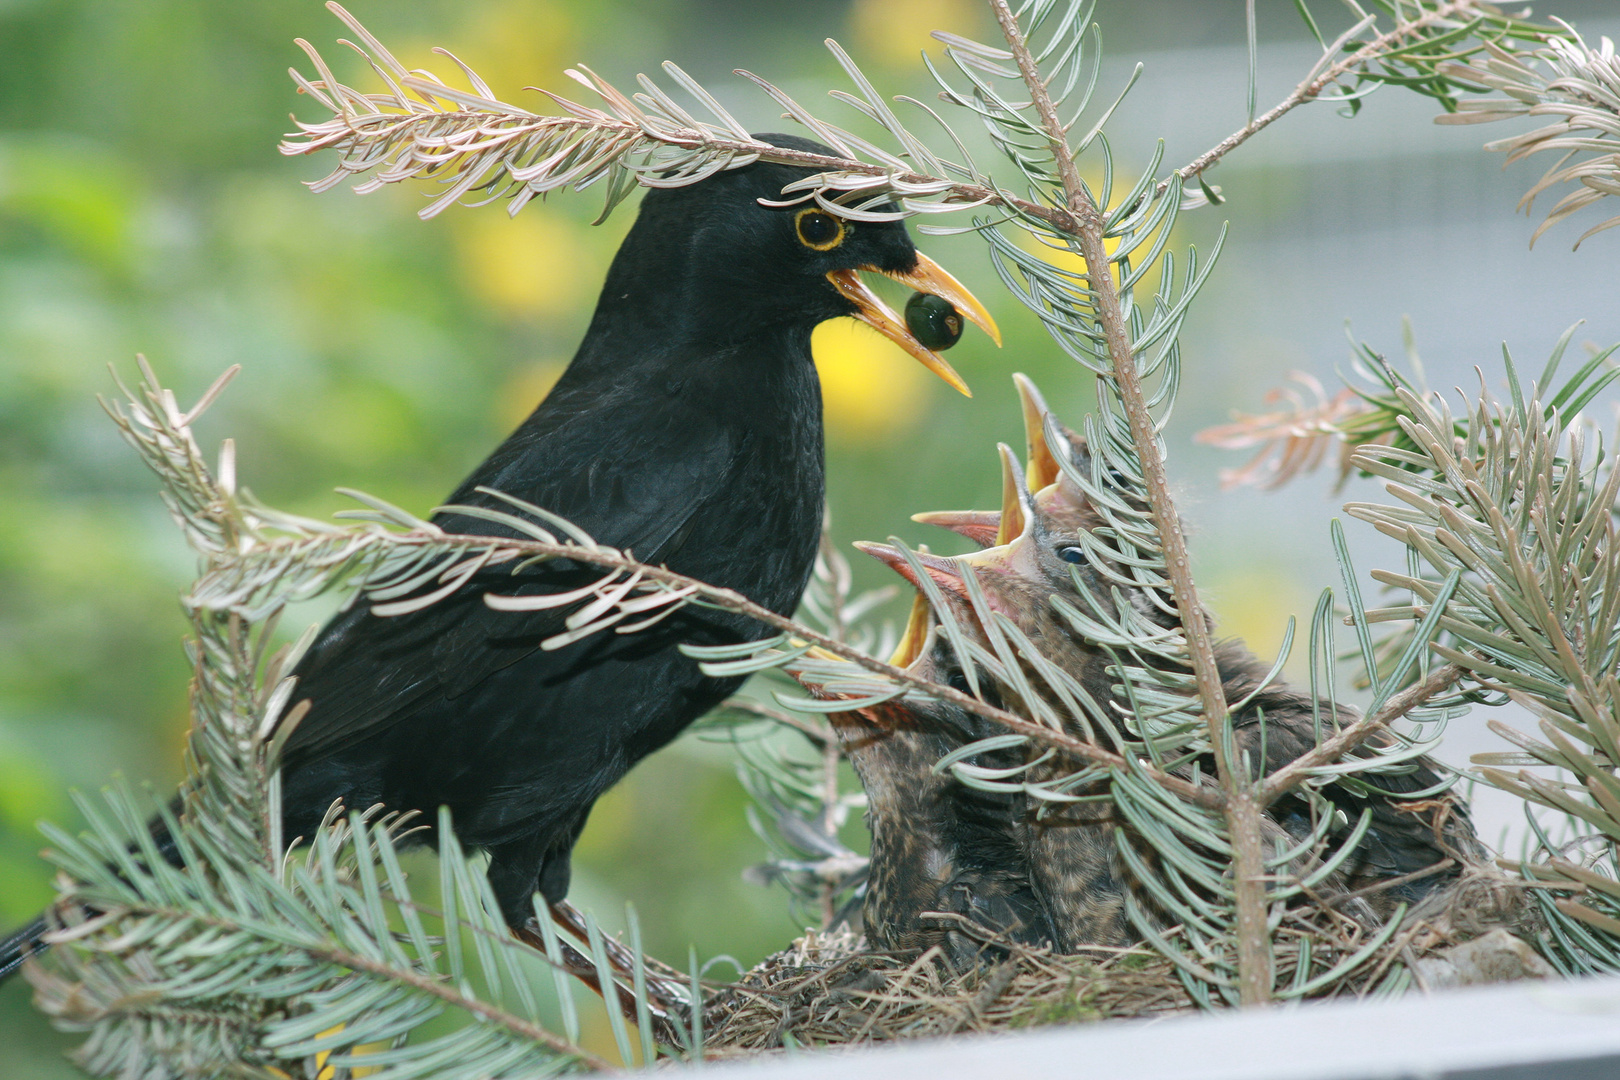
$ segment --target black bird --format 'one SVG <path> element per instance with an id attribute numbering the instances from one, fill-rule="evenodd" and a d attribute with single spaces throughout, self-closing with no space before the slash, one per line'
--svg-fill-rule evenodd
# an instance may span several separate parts
<path id="1" fill-rule="evenodd" d="M 978 301 L 913 245 L 901 223 L 841 220 L 811 200 L 782 208 L 761 205 L 812 170 L 757 162 L 682 188 L 650 190 L 608 273 L 593 319 L 569 368 L 537 410 L 449 497 L 449 503 L 511 510 L 480 489 L 493 489 L 560 514 L 606 545 L 749 597 L 776 612 L 791 614 L 810 575 L 823 514 L 824 475 L 821 395 L 809 345 L 812 328 L 827 319 L 852 315 L 876 327 L 965 394 L 963 382 L 860 279 L 866 269 L 943 298 L 994 335 L 994 324 Z M 593 579 L 590 567 L 554 561 L 514 576 L 503 568 L 481 573 L 448 599 L 412 614 L 381 618 L 363 601 L 331 620 L 297 668 L 298 694 L 312 705 L 286 746 L 283 764 L 285 836 L 309 838 L 332 803 L 420 812 L 432 823 L 439 805 L 449 806 L 461 842 L 491 853 L 490 880 L 507 922 L 516 929 L 531 918 L 534 892 L 555 903 L 568 891 L 571 851 L 595 800 L 630 769 L 734 690 L 740 679 L 706 677 L 676 646 L 756 640 L 765 629 L 740 615 L 689 608 L 636 635 L 601 634 L 546 652 L 538 644 L 557 631 L 566 612 L 501 613 L 486 607 L 485 594 L 557 592 Z M 37 921 L 0 946 L 0 974 L 15 968 L 44 931 Z M 502 527 L 469 515 L 441 511 L 434 522 L 451 533 L 507 534 Z M 825 154 L 829 148 L 790 135 L 765 134 L 771 144 Z"/>

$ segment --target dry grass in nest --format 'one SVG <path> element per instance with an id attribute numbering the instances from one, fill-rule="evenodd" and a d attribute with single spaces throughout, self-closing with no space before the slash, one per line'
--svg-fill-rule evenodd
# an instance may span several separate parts
<path id="1" fill-rule="evenodd" d="M 862 936 L 845 929 L 828 932 L 811 930 L 788 949 L 767 959 L 712 999 L 706 1010 L 705 1047 L 715 1057 L 743 1056 L 790 1046 L 836 1046 L 1016 1029 L 1051 1024 L 1164 1014 L 1192 1009 L 1192 1001 L 1168 961 L 1144 948 L 1095 950 L 1090 955 L 1057 955 L 1046 949 L 1017 948 L 968 972 L 957 973 L 941 962 L 938 948 L 910 957 L 867 951 Z"/>
<path id="2" fill-rule="evenodd" d="M 705 1050 L 710 1058 L 741 1057 L 796 1046 L 848 1046 L 967 1033 L 991 1033 L 1055 1024 L 1155 1016 L 1192 1011 L 1198 1006 L 1172 961 L 1145 946 L 1091 950 L 1078 956 L 1008 944 L 971 971 L 954 972 L 936 948 L 910 957 L 868 950 L 861 934 L 842 927 L 828 931 L 812 930 L 714 995 L 705 1007 Z M 1444 894 L 1403 920 L 1403 926 L 1341 977 L 1327 979 L 1306 996 L 1322 998 L 1401 992 L 1412 982 L 1401 972 L 1422 963 L 1417 985 L 1456 985 L 1549 975 L 1551 971 L 1521 941 L 1538 937 L 1514 881 L 1489 868 L 1476 868 Z M 1308 905 L 1286 914 L 1274 937 L 1276 970 L 1280 985 L 1300 985 L 1372 944 L 1371 929 L 1326 907 Z M 1465 942 L 1476 943 L 1466 955 L 1456 949 Z M 1302 957 L 1311 968 L 1297 973 Z"/>

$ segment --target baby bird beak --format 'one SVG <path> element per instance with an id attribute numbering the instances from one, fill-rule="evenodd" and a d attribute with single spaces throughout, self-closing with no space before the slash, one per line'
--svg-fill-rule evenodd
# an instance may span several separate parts
<path id="1" fill-rule="evenodd" d="M 966 599 L 966 593 L 955 559 L 938 556 L 927 552 L 914 551 L 910 553 L 916 561 L 915 568 L 900 549 L 891 545 L 857 540 L 854 545 L 857 549 L 883 562 L 906 579 L 920 591 L 924 589 L 923 580 L 918 573 L 918 568 L 930 580 L 953 596 Z"/>
<path id="2" fill-rule="evenodd" d="M 1019 372 L 1012 375 L 1020 398 L 1025 431 L 1027 453 L 1025 478 L 1028 490 L 1037 492 L 1055 482 L 1060 474 L 1060 469 L 1046 438 L 1046 423 L 1050 410 L 1032 380 Z"/>
<path id="3" fill-rule="evenodd" d="M 998 529 L 992 546 L 1001 546 L 1027 534 L 1032 522 L 1033 503 L 1023 469 L 1009 446 L 997 444 L 1002 460 L 1003 485 L 1002 506 Z"/>
<path id="4" fill-rule="evenodd" d="M 861 541 L 854 544 L 858 549 L 880 560 L 900 574 L 919 590 L 918 600 L 922 602 L 923 576 L 944 591 L 947 597 L 965 604 L 972 604 L 964 576 L 970 573 L 975 574 L 993 608 L 1006 590 L 1001 584 L 1008 576 L 1035 580 L 1040 571 L 1033 561 L 1031 543 L 1022 537 L 1012 543 L 994 546 L 968 555 L 944 557 L 925 552 L 911 552 L 915 565 L 895 546 Z M 912 633 L 912 624 L 908 623 L 907 638 L 902 638 L 903 646 Z M 915 605 L 911 619 L 919 619 Z M 913 660 L 917 654 L 913 651 L 909 656 Z"/>
<path id="5" fill-rule="evenodd" d="M 915 594 L 905 630 L 896 649 L 889 659 L 891 665 L 902 668 L 910 668 L 925 651 L 931 626 L 929 606 L 921 591 Z"/>
<path id="6" fill-rule="evenodd" d="M 994 545 L 999 530 L 1001 515 L 999 511 L 941 511 L 913 514 L 912 521 L 945 528 L 967 538 L 982 548 Z"/>
<path id="7" fill-rule="evenodd" d="M 1046 426 L 1049 409 L 1034 382 L 1020 372 L 1012 376 L 1020 398 L 1025 431 L 1027 457 L 1023 468 L 1025 493 L 1039 492 L 1057 481 L 1061 471 L 1047 439 Z M 943 511 L 914 514 L 912 521 L 942 527 L 968 538 L 983 549 L 1007 542 L 1024 530 L 1018 519 L 1007 519 L 1004 511 Z M 1003 508 L 1021 501 L 1013 474 L 1018 470 L 1015 464 L 1010 470 L 1003 452 Z M 1007 530 L 1002 530 L 1003 520 L 1007 520 Z"/>

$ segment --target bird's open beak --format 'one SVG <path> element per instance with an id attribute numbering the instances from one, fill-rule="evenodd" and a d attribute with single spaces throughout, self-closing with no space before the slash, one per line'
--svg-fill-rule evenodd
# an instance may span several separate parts
<path id="1" fill-rule="evenodd" d="M 966 396 L 973 396 L 966 384 L 948 362 L 936 352 L 926 347 L 913 336 L 903 319 L 879 297 L 860 277 L 861 268 L 880 273 L 917 291 L 931 293 L 948 301 L 968 318 L 986 331 L 999 346 L 1001 342 L 1000 332 L 988 311 L 963 285 L 927 256 L 918 253 L 916 269 L 906 273 L 887 272 L 870 267 L 832 271 L 826 275 L 837 290 L 857 307 L 856 317 L 895 342 L 951 386 Z"/>
<path id="2" fill-rule="evenodd" d="M 914 522 L 946 528 L 969 539 L 982 548 L 994 545 L 999 530 L 1001 515 L 999 511 L 971 511 L 948 511 L 928 512 L 911 515 Z"/>
<path id="3" fill-rule="evenodd" d="M 1057 481 L 1061 471 L 1048 444 L 1045 431 L 1046 419 L 1050 411 L 1039 391 L 1028 377 L 1016 372 L 1013 377 L 1020 399 L 1025 430 L 1027 455 L 1026 481 L 1029 491 L 1038 492 Z"/>
<path id="4" fill-rule="evenodd" d="M 913 603 L 902 638 L 888 661 L 891 665 L 902 668 L 909 668 L 924 652 L 930 629 L 930 612 L 928 603 L 919 591 L 913 598 Z"/>
<path id="5" fill-rule="evenodd" d="M 1014 380 L 1021 400 L 1027 448 L 1027 461 L 1021 469 L 1006 446 L 999 447 L 1003 465 L 1003 509 L 999 511 L 949 511 L 914 514 L 911 520 L 945 528 L 968 538 L 985 549 L 1010 543 L 1026 530 L 1030 508 L 1036 500 L 1034 494 L 1057 482 L 1061 474 L 1057 461 L 1048 444 L 1045 425 L 1049 410 L 1034 384 L 1023 374 L 1014 374 Z"/>
<path id="6" fill-rule="evenodd" d="M 1058 480 L 1061 471 L 1048 444 L 1045 425 L 1049 409 L 1032 381 L 1016 372 L 1013 377 L 1021 401 L 1027 448 L 1026 463 L 1021 470 L 1006 447 L 1000 447 L 1003 464 L 1003 511 L 949 511 L 914 514 L 912 520 L 949 529 L 968 538 L 984 549 L 1009 543 L 1025 530 L 1028 517 L 1025 507 L 1033 501 L 1032 493 L 1041 491 Z M 1022 471 L 1022 485 L 1016 475 Z"/>
<path id="7" fill-rule="evenodd" d="M 913 555 L 925 574 L 937 584 L 948 590 L 952 595 L 966 599 L 966 592 L 960 578 L 960 571 L 952 559 L 935 555 L 922 551 L 912 551 Z M 924 587 L 912 566 L 898 548 L 885 544 L 858 540 L 854 545 L 857 549 L 884 562 L 920 590 Z"/>
<path id="8" fill-rule="evenodd" d="M 943 557 L 920 551 L 912 552 L 923 573 L 951 599 L 969 605 L 973 603 L 963 576 L 970 573 L 979 575 L 980 584 L 991 584 L 999 576 L 1011 576 L 1032 580 L 1038 569 L 1031 563 L 1029 542 L 1023 541 L 990 548 L 963 556 Z M 921 591 L 922 585 L 919 576 L 899 549 L 887 544 L 856 542 L 854 546 L 888 565 Z M 994 587 L 985 589 L 985 598 L 992 609 L 1007 612 L 1000 598 L 1001 591 Z M 910 647 L 911 628 L 908 624 L 908 634 L 902 640 L 902 650 L 897 650 L 897 656 Z"/>
<path id="9" fill-rule="evenodd" d="M 1003 467 L 1003 503 L 992 548 L 1006 545 L 1025 535 L 1029 531 L 1033 515 L 1033 501 L 1024 472 L 1011 449 L 1004 444 L 997 444 Z"/>

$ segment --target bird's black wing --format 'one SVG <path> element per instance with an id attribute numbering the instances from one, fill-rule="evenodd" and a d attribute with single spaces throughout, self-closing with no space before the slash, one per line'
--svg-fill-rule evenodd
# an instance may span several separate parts
<path id="1" fill-rule="evenodd" d="M 429 699 L 456 697 L 536 650 L 542 640 L 560 631 L 570 608 L 513 613 L 492 610 L 484 602 L 485 594 L 555 592 L 579 587 L 602 574 L 589 565 L 561 561 L 541 564 L 514 578 L 510 566 L 487 568 L 451 597 L 413 613 L 379 618 L 362 599 L 329 623 L 299 666 L 297 698 L 310 698 L 313 707 L 288 741 L 287 752 L 301 759 L 318 757 L 407 717 Z M 676 561 L 694 519 L 703 512 L 708 493 L 723 490 L 737 451 L 729 432 L 659 424 L 609 448 L 591 427 L 600 408 L 565 418 L 552 424 L 537 416 L 496 451 L 451 498 L 452 503 L 472 504 L 517 513 L 510 505 L 476 491 L 480 486 L 502 491 L 563 516 L 603 543 L 629 551 L 654 564 Z M 449 532 L 481 535 L 516 535 L 502 525 L 447 512 L 434 520 Z"/>

